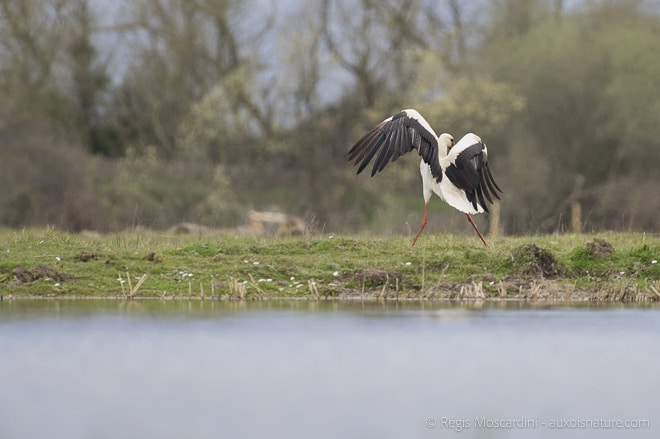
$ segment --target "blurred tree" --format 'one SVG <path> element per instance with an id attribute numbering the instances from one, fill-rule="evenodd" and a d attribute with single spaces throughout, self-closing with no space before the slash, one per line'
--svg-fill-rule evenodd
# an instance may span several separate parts
<path id="1" fill-rule="evenodd" d="M 94 190 L 98 162 L 89 158 L 83 149 L 73 146 L 67 142 L 45 121 L 26 117 L 14 117 L 0 125 L 0 196 L 0 224 L 12 227 L 23 227 L 33 225 L 53 225 L 74 231 L 99 227 L 104 219 L 96 199 Z"/>
<path id="2" fill-rule="evenodd" d="M 92 43 L 94 31 L 94 18 L 87 0 L 59 0 L 33 1 L 1 0 L 0 5 L 2 25 L 0 29 L 0 66 L 5 74 L 0 82 L 5 95 L 17 105 L 16 112 L 33 115 L 38 114 L 71 139 L 95 153 L 116 154 L 120 148 L 112 129 L 100 119 L 103 105 L 101 97 L 108 87 L 108 78 L 105 67 L 99 60 L 98 53 Z"/>
<path id="3" fill-rule="evenodd" d="M 71 130 L 77 133 L 78 141 L 87 147 L 92 153 L 108 156 L 117 156 L 121 154 L 123 148 L 120 143 L 116 127 L 103 118 L 107 103 L 103 102 L 103 97 L 108 90 L 110 83 L 106 65 L 100 62 L 98 51 L 93 44 L 95 21 L 88 0 L 71 0 L 70 10 L 66 14 L 69 19 L 68 40 L 65 52 L 67 56 L 66 65 L 71 72 L 70 79 L 71 92 L 67 93 L 73 113 L 68 122 L 71 126 Z M 61 124 L 66 125 L 67 121 L 62 119 Z"/>
<path id="4" fill-rule="evenodd" d="M 200 100 L 191 104 L 190 110 L 183 115 L 176 134 L 177 158 L 188 159 L 210 160 L 215 163 L 219 162 L 234 165 L 250 165 L 250 160 L 272 145 L 267 140 L 267 136 L 273 133 L 275 121 L 273 117 L 267 115 L 268 109 L 263 110 L 255 107 L 266 100 L 256 84 L 255 76 L 247 65 L 245 68 L 238 68 L 226 75 Z"/>
<path id="5" fill-rule="evenodd" d="M 128 15 L 133 18 L 132 36 L 131 40 L 133 59 L 116 99 L 121 126 L 125 126 L 124 140 L 139 151 L 151 145 L 156 147 L 162 156 L 171 158 L 175 152 L 178 127 L 193 103 L 201 99 L 219 82 L 241 74 L 251 74 L 250 69 L 257 65 L 249 63 L 257 53 L 246 49 L 256 43 L 257 37 L 264 29 L 252 29 L 247 33 L 239 31 L 242 15 L 250 8 L 247 2 L 236 0 L 201 0 L 197 1 L 177 0 L 140 0 L 130 4 Z M 266 110 L 251 100 L 250 90 L 243 89 L 241 81 L 234 81 L 232 91 L 233 97 L 245 107 L 262 130 L 266 132 L 270 129 L 270 122 Z"/>
<path id="6" fill-rule="evenodd" d="M 529 231 L 529 227 L 549 231 L 558 226 L 560 218 L 566 215 L 570 200 L 579 199 L 581 193 L 593 195 L 596 188 L 607 186 L 610 179 L 635 173 L 640 179 L 651 174 L 650 157 L 658 158 L 659 150 L 657 145 L 658 127 L 650 121 L 660 116 L 656 97 L 660 91 L 658 76 L 660 64 L 652 54 L 658 50 L 658 18 L 642 14 L 634 2 L 606 2 L 602 5 L 595 3 L 580 13 L 563 16 L 562 21 L 543 19 L 519 38 L 498 38 L 485 44 L 480 52 L 491 74 L 511 84 L 515 91 L 526 99 L 527 107 L 518 122 L 517 138 L 511 137 L 511 144 L 519 157 L 510 160 L 524 160 L 528 163 L 543 162 L 531 168 L 548 168 L 543 196 L 538 198 L 537 185 L 519 187 L 512 200 L 515 205 L 524 206 L 523 199 L 532 203 L 534 215 L 509 232 Z M 508 166 L 513 172 L 509 177 L 516 181 L 528 181 L 532 178 L 523 167 Z M 492 24 L 494 28 L 507 28 L 508 22 Z M 536 201 L 532 200 L 531 191 L 537 192 Z M 588 215 L 599 215 L 587 208 Z"/>
<path id="7" fill-rule="evenodd" d="M 60 45 L 63 39 L 62 25 L 60 20 L 62 11 L 56 2 L 45 2 L 10 0 L 0 0 L 1 21 L 0 32 L 0 62 L 3 70 L 2 83 L 3 87 L 16 86 L 22 86 L 26 89 L 40 90 L 44 88 L 50 78 L 58 54 L 56 50 Z"/>
<path id="8" fill-rule="evenodd" d="M 449 0 L 448 4 L 453 13 L 453 26 L 442 19 L 442 9 L 434 2 L 415 0 L 395 1 L 391 0 L 383 1 L 361 0 L 360 2 L 323 0 L 321 6 L 322 35 L 326 46 L 342 68 L 354 77 L 354 83 L 347 95 L 354 96 L 357 104 L 369 110 L 376 105 L 382 108 L 396 106 L 407 95 L 409 85 L 416 74 L 416 49 L 430 49 L 439 52 L 447 66 L 458 56 L 465 56 L 465 39 L 459 2 Z"/>

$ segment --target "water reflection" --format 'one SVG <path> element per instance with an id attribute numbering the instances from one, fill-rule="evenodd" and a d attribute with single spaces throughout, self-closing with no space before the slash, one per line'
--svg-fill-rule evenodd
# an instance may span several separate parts
<path id="1" fill-rule="evenodd" d="M 370 437 L 657 437 L 659 425 L 660 387 L 655 366 L 660 362 L 660 314 L 657 307 L 574 307 L 502 302 L 496 303 L 279 301 L 255 302 L 165 301 L 18 301 L 0 302 L 0 376 L 4 378 L 0 395 L 0 438 L 67 438 Z M 585 427 L 577 422 L 596 419 L 648 421 L 637 428 Z M 520 427 L 504 422 L 521 420 Z"/>
<path id="2" fill-rule="evenodd" d="M 638 303 L 606 303 L 592 302 L 574 303 L 552 302 L 529 302 L 513 300 L 492 301 L 474 300 L 461 301 L 423 300 L 380 301 L 376 300 L 320 300 L 293 299 L 250 301 L 183 300 L 166 300 L 150 299 L 129 301 L 117 299 L 66 299 L 62 300 L 40 299 L 22 299 L 0 301 L 0 319 L 22 319 L 64 317 L 78 317 L 108 315 L 120 315 L 141 317 L 150 316 L 161 318 L 166 317 L 190 317 L 195 318 L 216 317 L 228 314 L 269 312 L 322 313 L 332 312 L 353 313 L 372 316 L 399 316 L 402 311 L 411 311 L 415 314 L 446 310 L 476 311 L 481 310 L 552 310 L 569 309 L 573 310 L 586 309 L 592 310 L 601 309 L 649 309 L 660 308 L 660 304 L 650 302 Z"/>

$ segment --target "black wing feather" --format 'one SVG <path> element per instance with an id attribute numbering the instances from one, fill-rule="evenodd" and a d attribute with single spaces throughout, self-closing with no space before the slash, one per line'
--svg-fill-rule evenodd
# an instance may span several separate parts
<path id="1" fill-rule="evenodd" d="M 483 197 L 491 204 L 493 204 L 494 203 L 490 194 L 485 180 L 485 176 L 484 173 L 480 173 L 480 185 L 477 190 L 482 193 Z"/>
<path id="2" fill-rule="evenodd" d="M 502 191 L 496 183 L 490 171 L 490 169 L 488 166 L 488 162 L 484 163 L 484 174 L 486 175 L 489 188 L 493 194 L 497 199 L 501 199 L 500 198 L 497 194 L 496 189 L 501 193 L 503 192 Z"/>
<path id="3" fill-rule="evenodd" d="M 371 175 L 373 176 L 384 169 L 388 163 L 393 162 L 403 155 L 415 149 L 422 158 L 430 167 L 433 175 L 437 181 L 441 181 L 443 173 L 438 158 L 438 144 L 437 139 L 433 134 L 423 127 L 418 120 L 408 115 L 406 111 L 402 111 L 379 124 L 354 144 L 348 153 L 348 160 L 353 162 L 353 166 L 360 163 L 357 171 L 358 175 L 378 153 L 373 165 Z"/>
<path id="4" fill-rule="evenodd" d="M 495 182 L 488 166 L 487 156 L 483 142 L 479 142 L 468 147 L 457 155 L 454 163 L 449 166 L 446 170 L 447 178 L 457 187 L 465 191 L 467 198 L 476 211 L 479 204 L 485 212 L 488 212 L 488 202 L 493 205 L 493 197 L 499 199 L 498 191 L 503 192 Z"/>
<path id="5" fill-rule="evenodd" d="M 362 160 L 369 150 L 367 147 L 357 148 L 354 147 L 349 153 L 348 158 L 349 161 L 354 161 L 354 165 L 356 165 Z M 378 139 L 379 133 L 374 130 L 367 135 L 362 138 L 359 143 L 368 144 L 373 142 Z M 359 146 L 357 142 L 355 146 Z"/>
<path id="6" fill-rule="evenodd" d="M 373 141 L 366 145 L 371 149 L 366 149 L 361 155 L 366 155 L 359 167 L 357 173 L 359 174 L 367 165 L 379 149 L 381 144 L 385 141 L 384 137 L 380 136 L 373 143 Z"/>
<path id="7" fill-rule="evenodd" d="M 390 151 L 393 147 L 393 142 L 392 138 L 396 136 L 396 132 L 391 132 L 387 137 L 381 148 L 378 156 L 374 163 L 371 174 L 372 178 L 377 172 L 380 172 L 386 165 L 389 162 L 391 154 Z"/>

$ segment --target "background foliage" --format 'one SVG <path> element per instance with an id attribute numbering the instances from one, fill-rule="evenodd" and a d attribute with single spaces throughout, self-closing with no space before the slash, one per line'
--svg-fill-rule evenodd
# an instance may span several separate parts
<path id="1" fill-rule="evenodd" d="M 599 229 L 659 231 L 660 93 L 660 11 L 652 1 L 596 0 L 570 3 L 556 0 L 434 1 L 323 0 L 276 2 L 261 0 L 141 0 L 119 3 L 85 0 L 0 0 L 0 225 L 17 227 L 47 224 L 74 231 L 86 229 L 109 231 L 139 226 L 165 228 L 184 220 L 214 227 L 233 227 L 245 223 L 249 209 L 278 210 L 301 216 L 324 231 L 406 233 L 417 227 L 423 205 L 416 157 L 405 157 L 374 179 L 355 176 L 344 155 L 353 142 L 376 123 L 404 107 L 421 110 L 438 132 L 449 131 L 456 137 L 473 130 L 487 142 L 494 175 L 505 192 L 500 226 L 509 234 L 563 231 L 571 202 L 581 202 L 586 232 Z M 430 219 L 435 230 L 466 230 L 463 218 L 436 199 Z"/>

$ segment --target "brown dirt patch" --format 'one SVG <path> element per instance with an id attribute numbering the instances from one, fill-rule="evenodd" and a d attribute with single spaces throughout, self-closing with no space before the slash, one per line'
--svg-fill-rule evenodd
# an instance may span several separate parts
<path id="1" fill-rule="evenodd" d="M 27 283 L 42 279 L 51 279 L 55 281 L 60 282 L 73 279 L 73 276 L 62 273 L 47 265 L 40 265 L 30 270 L 20 266 L 13 269 L 11 274 L 21 283 Z"/>
<path id="2" fill-rule="evenodd" d="M 402 279 L 402 274 L 398 272 L 374 268 L 364 268 L 362 269 L 358 269 L 353 272 L 352 277 L 361 284 L 368 288 L 383 286 L 387 283 L 393 284 L 397 279 L 400 283 Z"/>
<path id="3" fill-rule="evenodd" d="M 596 259 L 600 259 L 609 260 L 615 251 L 612 245 L 608 242 L 602 239 L 596 238 L 591 242 L 587 243 L 586 247 L 590 254 L 592 258 Z"/>
<path id="4" fill-rule="evenodd" d="M 521 275 L 539 278 L 555 278 L 561 275 L 565 272 L 564 268 L 550 251 L 541 248 L 532 243 L 520 246 L 514 249 L 511 255 L 514 267 Z"/>
<path id="5" fill-rule="evenodd" d="M 88 262 L 94 260 L 98 260 L 99 258 L 98 254 L 94 253 L 81 253 L 78 258 L 81 262 Z"/>

